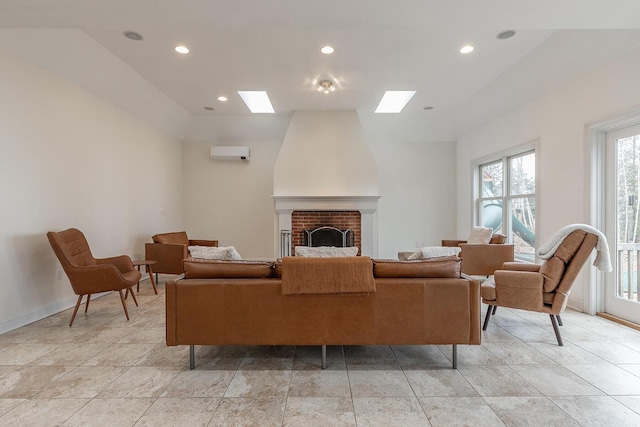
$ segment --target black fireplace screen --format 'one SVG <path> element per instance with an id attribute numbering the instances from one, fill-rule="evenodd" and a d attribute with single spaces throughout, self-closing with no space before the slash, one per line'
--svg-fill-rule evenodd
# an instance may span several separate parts
<path id="1" fill-rule="evenodd" d="M 351 247 L 355 246 L 354 239 L 354 233 L 350 230 L 341 230 L 334 227 L 327 226 L 323 226 L 310 230 L 302 230 L 301 234 L 302 236 L 302 242 L 303 246 L 318 247 L 323 246 L 346 247 Z"/>

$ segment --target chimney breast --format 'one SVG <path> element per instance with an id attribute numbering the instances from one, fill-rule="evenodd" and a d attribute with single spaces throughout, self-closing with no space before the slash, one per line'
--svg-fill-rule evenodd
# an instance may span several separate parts
<path id="1" fill-rule="evenodd" d="M 354 109 L 342 111 L 295 111 L 292 117 L 274 168 L 274 196 L 377 196 L 379 192 L 377 165 L 369 148 L 365 142 L 362 127 L 357 113 Z"/>

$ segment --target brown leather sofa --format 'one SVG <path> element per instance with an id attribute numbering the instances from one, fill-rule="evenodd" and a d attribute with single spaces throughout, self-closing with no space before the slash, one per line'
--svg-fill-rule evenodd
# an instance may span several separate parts
<path id="1" fill-rule="evenodd" d="M 152 268 L 154 273 L 177 274 L 183 274 L 183 268 L 182 261 L 189 256 L 188 246 L 218 246 L 218 240 L 203 240 L 189 239 L 185 231 L 175 232 L 163 233 L 152 236 L 153 243 L 145 243 L 145 259 L 156 261 Z"/>
<path id="2" fill-rule="evenodd" d="M 478 281 L 461 276 L 459 259 L 409 261 L 387 260 L 372 260 L 367 257 L 351 257 L 357 265 L 342 265 L 344 258 L 299 258 L 291 263 L 287 257 L 280 263 L 256 261 L 209 261 L 189 259 L 184 260 L 185 279 L 166 282 L 166 340 L 168 346 L 190 345 L 190 366 L 194 369 L 194 345 L 322 345 L 322 368 L 326 367 L 326 345 L 408 345 L 453 344 L 453 368 L 457 367 L 457 344 L 481 344 L 480 315 L 480 285 Z M 354 276 L 365 286 L 374 285 L 366 292 L 353 292 L 349 284 Z M 299 292 L 301 280 L 310 284 L 309 293 Z M 339 290 L 324 291 L 323 277 L 332 286 L 337 286 Z"/>

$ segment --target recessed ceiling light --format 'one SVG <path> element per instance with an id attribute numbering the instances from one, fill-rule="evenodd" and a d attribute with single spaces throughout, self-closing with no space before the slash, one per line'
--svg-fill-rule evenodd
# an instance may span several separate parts
<path id="1" fill-rule="evenodd" d="M 465 54 L 472 52 L 474 49 L 475 48 L 471 45 L 464 45 L 459 51 L 460 53 Z"/>
<path id="2" fill-rule="evenodd" d="M 132 31 L 124 31 L 123 33 L 125 37 L 126 37 L 132 40 L 138 41 L 143 40 L 143 36 L 136 32 Z"/>
<path id="3" fill-rule="evenodd" d="M 405 106 L 414 95 L 417 91 L 386 91 L 374 113 L 400 113 Z"/>
<path id="4" fill-rule="evenodd" d="M 435 108 L 432 106 L 427 106 L 422 108 L 424 109 L 422 110 L 432 110 Z"/>
<path id="5" fill-rule="evenodd" d="M 215 108 L 208 106 L 206 106 L 202 108 L 206 109 L 204 110 L 213 111 L 214 109 Z"/>
<path id="6" fill-rule="evenodd" d="M 216 99 L 218 99 L 218 101 L 225 102 L 229 99 L 225 96 L 220 96 Z"/>
<path id="7" fill-rule="evenodd" d="M 249 109 L 253 113 L 275 113 L 266 91 L 238 91 L 238 93 L 241 97 Z"/>
<path id="8" fill-rule="evenodd" d="M 183 54 L 185 54 L 189 53 L 189 49 L 186 47 L 182 45 L 178 46 L 177 46 L 174 48 L 176 52 Z"/>
<path id="9" fill-rule="evenodd" d="M 321 52 L 324 54 L 332 54 L 334 52 L 334 48 L 328 45 L 321 48 Z"/>
<path id="10" fill-rule="evenodd" d="M 496 37 L 497 38 L 502 40 L 511 38 L 512 37 L 516 34 L 516 31 L 512 30 L 506 30 L 497 34 Z"/>

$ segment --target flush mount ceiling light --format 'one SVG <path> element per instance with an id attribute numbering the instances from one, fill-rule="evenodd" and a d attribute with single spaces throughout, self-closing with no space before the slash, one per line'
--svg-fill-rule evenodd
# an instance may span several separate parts
<path id="1" fill-rule="evenodd" d="M 328 54 L 332 54 L 334 52 L 334 48 L 330 46 L 327 45 L 327 46 L 322 47 L 321 50 L 322 53 L 328 55 Z"/>
<path id="2" fill-rule="evenodd" d="M 132 40 L 137 41 L 143 40 L 143 36 L 136 32 L 132 31 L 124 31 L 123 34 L 126 37 Z"/>
<path id="3" fill-rule="evenodd" d="M 328 80 L 323 80 L 317 83 L 317 90 L 320 92 L 327 94 L 331 92 L 335 91 L 335 87 L 332 81 Z"/>
<path id="4" fill-rule="evenodd" d="M 496 35 L 496 38 L 501 40 L 508 39 L 512 37 L 516 34 L 516 31 L 512 30 L 506 30 L 501 32 Z"/>
<path id="5" fill-rule="evenodd" d="M 225 96 L 219 96 L 217 99 L 217 100 L 223 102 L 225 102 L 229 99 Z"/>
<path id="6" fill-rule="evenodd" d="M 401 112 L 406 105 L 416 92 L 417 91 L 386 91 L 374 113 L 397 113 Z"/>
<path id="7" fill-rule="evenodd" d="M 460 48 L 459 52 L 463 54 L 466 54 L 471 52 L 475 50 L 474 46 L 470 45 L 466 45 L 461 48 Z"/>
<path id="8" fill-rule="evenodd" d="M 241 97 L 249 109 L 253 113 L 275 113 L 266 91 L 238 91 L 238 93 Z"/>
<path id="9" fill-rule="evenodd" d="M 189 53 L 189 49 L 186 46 L 180 45 L 174 48 L 176 52 L 183 54 L 185 54 Z"/>

